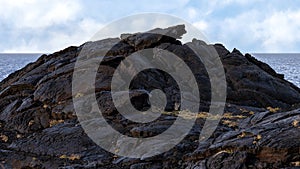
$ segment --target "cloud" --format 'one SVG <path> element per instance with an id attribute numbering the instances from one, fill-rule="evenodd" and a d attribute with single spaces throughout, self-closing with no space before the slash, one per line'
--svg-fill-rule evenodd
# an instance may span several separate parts
<path id="1" fill-rule="evenodd" d="M 154 0 L 149 5 L 149 1 L 141 0 L 136 0 L 130 3 L 137 4 L 135 5 L 128 6 L 128 1 L 118 0 L 113 2 L 105 0 L 99 1 L 67 0 L 63 2 L 59 0 L 46 0 L 42 1 L 38 0 L 30 0 L 24 1 L 12 0 L 8 1 L 0 0 L 0 21 L 1 25 L 0 30 L 0 35 L 1 39 L 0 44 L 0 51 L 5 52 L 45 52 L 50 53 L 71 45 L 79 45 L 87 41 L 102 27 L 113 19 L 123 17 L 125 12 L 128 16 L 130 12 L 156 11 L 173 10 L 183 8 L 190 0 L 176 0 L 172 3 L 164 1 Z M 155 21 L 154 25 L 158 25 L 167 26 L 167 22 L 163 19 Z M 135 25 L 135 29 L 142 31 L 140 23 L 132 23 Z M 8 41 L 4 42 L 4 39 L 9 39 Z"/>
<path id="2" fill-rule="evenodd" d="M 0 51 L 5 52 L 45 52 L 50 53 L 72 45 L 79 45 L 90 39 L 103 25 L 103 24 L 91 18 L 81 18 L 80 14 L 82 9 L 82 5 L 80 1 L 76 0 L 67 0 L 62 3 L 58 0 L 47 0 L 41 1 L 37 0 L 19 1 L 15 0 L 5 1 L 0 0 L 1 4 L 0 9 L 0 20 L 3 26 L 0 29 L 1 33 Z"/>
<path id="3" fill-rule="evenodd" d="M 71 45 L 77 46 L 82 44 L 90 39 L 99 29 L 103 27 L 103 24 L 99 23 L 92 19 L 84 19 L 79 22 L 73 22 L 75 23 L 65 25 L 63 28 L 53 29 L 55 28 L 49 28 L 43 31 L 42 31 L 41 35 L 35 33 L 29 38 L 25 38 L 21 35 L 17 35 L 17 39 L 13 42 L 15 42 L 13 46 L 9 48 L 3 49 L 3 52 L 11 53 L 15 53 L 19 52 L 24 53 L 28 52 L 33 53 L 51 53 L 62 49 L 67 47 Z"/>
<path id="4" fill-rule="evenodd" d="M 284 50 L 286 52 L 296 51 L 300 42 L 300 36 L 299 32 L 300 28 L 300 10 L 294 11 L 286 10 L 288 11 L 282 11 L 273 13 L 270 17 L 265 18 L 261 23 L 256 23 L 255 27 L 256 29 L 255 35 L 257 38 L 262 40 L 262 45 L 264 49 L 264 50 L 272 52 L 279 52 Z"/>
<path id="5" fill-rule="evenodd" d="M 189 19 L 190 18 L 191 19 L 197 18 L 196 17 L 198 14 L 197 9 L 190 7 L 192 8 L 188 8 L 187 10 Z"/>
<path id="6" fill-rule="evenodd" d="M 76 19 L 76 15 L 80 10 L 80 5 L 78 1 L 67 0 L 63 3 L 58 0 L 46 0 L 42 1 L 38 0 L 31 0 L 25 1 L 11 0 L 7 1 L 1 0 L 0 15 L 1 20 L 5 20 L 7 22 L 11 22 L 15 28 L 44 28 L 50 26 L 54 24 L 62 24 L 68 21 Z"/>
<path id="7" fill-rule="evenodd" d="M 224 6 L 233 4 L 244 5 L 254 4 L 259 0 L 250 0 L 252 1 L 246 0 L 223 0 L 218 2 L 219 4 Z M 212 0 L 215 1 L 217 0 Z"/>
<path id="8" fill-rule="evenodd" d="M 152 0 L 150 3 L 148 0 L 135 0 L 131 1 L 119 0 L 112 1 L 108 0 L 95 1 L 87 0 L 67 0 L 63 2 L 58 0 L 26 0 L 22 1 L 16 0 L 0 0 L 0 51 L 9 52 L 45 52 L 50 53 L 61 49 L 70 45 L 79 45 L 88 40 L 102 27 L 111 22 L 122 17 L 143 12 L 152 12 L 167 13 L 181 18 L 191 23 L 206 35 L 211 42 L 220 42 L 231 48 L 236 47 L 246 52 L 299 52 L 300 35 L 297 33 L 300 29 L 300 12 L 299 3 L 289 0 L 285 3 L 279 0 L 275 0 L 271 2 L 265 0 L 261 1 L 232 0 L 216 1 L 218 0 L 204 1 L 175 0 L 171 3 L 168 1 Z M 156 19 L 138 20 L 132 23 L 132 28 L 123 28 L 121 24 L 119 30 L 130 32 L 137 31 L 142 31 L 149 28 L 149 24 L 156 27 L 166 27 L 173 23 L 163 18 Z M 112 32 L 114 37 L 119 35 L 116 30 L 106 30 L 106 34 Z"/>
<path id="9" fill-rule="evenodd" d="M 194 22 L 193 25 L 194 26 L 200 30 L 202 31 L 206 31 L 208 27 L 208 23 L 205 21 L 201 20 L 201 21 Z"/>
<path id="10" fill-rule="evenodd" d="M 300 10 L 293 11 L 289 10 L 281 11 L 262 11 L 252 9 L 254 10 L 247 11 L 233 17 L 225 18 L 224 20 L 220 21 L 211 22 L 207 23 L 211 29 L 210 31 L 208 28 L 210 39 L 217 39 L 221 42 L 230 47 L 230 48 L 237 47 L 247 52 L 297 52 L 299 49 L 300 35 L 297 33 L 300 29 Z"/>

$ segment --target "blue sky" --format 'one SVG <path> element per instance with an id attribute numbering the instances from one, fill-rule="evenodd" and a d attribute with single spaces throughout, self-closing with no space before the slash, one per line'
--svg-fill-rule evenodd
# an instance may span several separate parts
<path id="1" fill-rule="evenodd" d="M 170 1 L 156 0 L 101 0 L 97 1 L 87 0 L 67 0 L 63 1 L 59 0 L 0 0 L 0 52 L 35 52 L 50 53 L 62 49 L 71 45 L 79 45 L 87 41 L 99 30 L 104 26 L 114 20 L 130 15 L 148 12 L 156 12 L 168 14 L 179 17 L 185 20 L 200 29 L 211 43 L 223 43 L 230 51 L 235 47 L 245 53 L 277 52 L 283 53 L 296 52 L 300 52 L 300 1 L 288 0 L 284 1 L 280 0 L 205 0 L 174 0 Z"/>

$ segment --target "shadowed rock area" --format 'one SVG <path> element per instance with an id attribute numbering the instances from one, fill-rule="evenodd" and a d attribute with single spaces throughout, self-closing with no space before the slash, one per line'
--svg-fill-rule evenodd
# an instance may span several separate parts
<path id="1" fill-rule="evenodd" d="M 202 41 L 194 39 L 191 43 L 195 45 L 214 47 L 218 53 L 223 64 L 227 83 L 227 101 L 223 115 L 217 128 L 213 135 L 205 141 L 199 141 L 199 136 L 205 120 L 216 120 L 220 118 L 212 116 L 208 112 L 210 104 L 211 94 L 210 81 L 206 69 L 201 61 L 187 45 L 178 40 L 186 32 L 183 24 L 163 29 L 157 29 L 142 33 L 130 34 L 124 34 L 119 38 L 112 38 L 84 44 L 78 47 L 69 47 L 61 51 L 48 55 L 42 55 L 37 61 L 10 75 L 0 83 L 0 168 L 146 168 L 232 168 L 236 169 L 245 168 L 295 168 L 300 166 L 300 89 L 291 83 L 285 80 L 283 75 L 277 73 L 268 65 L 257 60 L 249 54 L 244 55 L 235 48 L 231 53 L 222 44 L 208 45 Z M 141 72 L 134 80 L 130 87 L 130 102 L 138 109 L 149 108 L 149 92 L 154 89 L 160 89 L 166 93 L 167 101 L 164 113 L 156 120 L 150 123 L 144 124 L 135 123 L 123 117 L 113 105 L 111 97 L 111 82 L 114 71 L 123 59 L 136 52 L 150 48 L 156 48 L 166 50 L 175 54 L 183 60 L 191 69 L 198 83 L 201 102 L 195 125 L 187 136 L 174 148 L 162 154 L 148 158 L 136 159 L 124 157 L 120 157 L 106 151 L 93 142 L 85 133 L 77 119 L 72 100 L 72 81 L 74 66 L 80 52 L 86 52 L 86 58 L 89 59 L 89 54 L 95 50 L 106 50 L 110 44 L 116 44 L 103 56 L 94 56 L 103 58 L 95 80 L 95 90 L 99 108 L 104 111 L 103 115 L 116 130 L 128 136 L 142 138 L 154 136 L 163 132 L 171 126 L 177 118 L 176 111 L 181 108 L 177 104 L 180 100 L 178 87 L 168 74 L 155 69 Z M 91 51 L 82 51 L 85 45 L 90 47 Z"/>

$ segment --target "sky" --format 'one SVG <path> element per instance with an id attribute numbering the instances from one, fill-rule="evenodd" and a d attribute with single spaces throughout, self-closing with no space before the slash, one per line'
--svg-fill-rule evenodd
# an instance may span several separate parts
<path id="1" fill-rule="evenodd" d="M 5 53 L 51 53 L 65 48 L 71 45 L 77 46 L 87 41 L 101 29 L 106 25 L 125 16 L 148 12 L 168 14 L 178 17 L 190 23 L 199 29 L 211 43 L 222 43 L 230 50 L 236 48 L 245 53 L 291 53 L 300 52 L 300 1 L 290 0 L 210 0 L 134 0 L 67 0 L 63 1 L 59 0 L 0 0 L 0 52 Z"/>

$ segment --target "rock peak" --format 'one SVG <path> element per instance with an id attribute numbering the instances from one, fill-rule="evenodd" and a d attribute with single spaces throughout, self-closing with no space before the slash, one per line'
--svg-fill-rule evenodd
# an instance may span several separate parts
<path id="1" fill-rule="evenodd" d="M 177 25 L 166 28 L 165 29 L 159 28 L 154 29 L 147 32 L 145 33 L 152 33 L 161 34 L 172 37 L 176 39 L 181 39 L 184 34 L 188 32 L 185 29 L 185 25 L 183 24 L 180 25 Z"/>
<path id="2" fill-rule="evenodd" d="M 123 40 L 126 39 L 131 36 L 141 34 L 147 33 L 156 34 L 165 35 L 171 37 L 175 39 L 181 39 L 183 35 L 187 32 L 185 29 L 185 25 L 183 24 L 179 24 L 181 25 L 177 25 L 166 28 L 157 28 L 141 33 L 141 32 L 133 34 L 129 33 L 127 33 L 121 34 L 120 38 Z"/>

